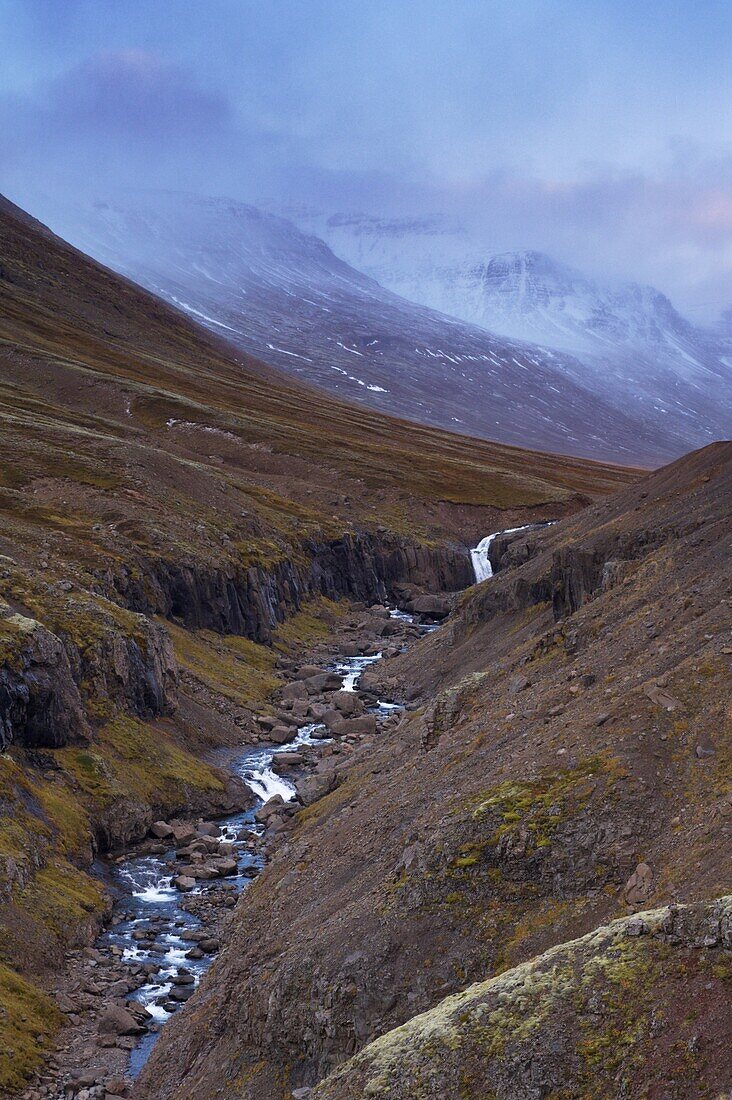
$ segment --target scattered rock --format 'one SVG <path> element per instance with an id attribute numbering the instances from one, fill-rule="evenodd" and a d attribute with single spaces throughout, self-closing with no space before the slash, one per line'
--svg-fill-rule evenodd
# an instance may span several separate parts
<path id="1" fill-rule="evenodd" d="M 650 683 L 643 686 L 643 690 L 647 697 L 655 704 L 670 712 L 674 711 L 681 708 L 681 703 L 668 692 L 654 683 Z"/>
<path id="2" fill-rule="evenodd" d="M 363 704 L 357 694 L 352 691 L 341 690 L 334 693 L 331 701 L 337 710 L 349 717 L 359 715 L 363 713 Z"/>
<path id="3" fill-rule="evenodd" d="M 623 898 L 627 905 L 635 906 L 644 902 L 650 897 L 653 891 L 654 877 L 652 869 L 648 863 L 640 862 L 630 877 L 623 891 Z"/>

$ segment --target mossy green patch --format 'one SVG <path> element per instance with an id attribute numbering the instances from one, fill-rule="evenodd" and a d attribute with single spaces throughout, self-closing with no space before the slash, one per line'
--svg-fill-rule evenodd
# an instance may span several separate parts
<path id="1" fill-rule="evenodd" d="M 45 993 L 4 965 L 0 964 L 0 1058 L 0 1092 L 5 1096 L 21 1088 L 31 1073 L 39 1067 L 44 1056 L 50 1049 L 53 1037 L 63 1022 L 63 1017 Z"/>
<path id="2" fill-rule="evenodd" d="M 34 922 L 39 924 L 61 942 L 73 941 L 74 930 L 98 917 L 108 907 L 108 897 L 103 885 L 64 859 L 57 858 L 37 871 L 26 887 L 16 893 L 16 903 L 29 914 Z"/>
<path id="3" fill-rule="evenodd" d="M 346 605 L 334 602 L 325 598 L 310 601 L 297 613 L 279 625 L 273 633 L 273 645 L 275 649 L 285 653 L 300 653 L 303 647 L 312 645 L 327 638 L 332 629 L 334 619 L 341 617 L 346 613 Z"/>
<path id="4" fill-rule="evenodd" d="M 96 807 L 107 804 L 119 796 L 157 805 L 169 798 L 179 802 L 186 786 L 202 790 L 220 790 L 223 786 L 222 780 L 215 770 L 175 743 L 170 733 L 162 723 L 146 722 L 128 716 L 118 715 L 98 730 L 94 743 L 87 749 L 69 747 L 55 751 L 56 758 L 82 791 L 89 796 Z"/>
<path id="5" fill-rule="evenodd" d="M 473 819 L 479 819 L 488 814 L 501 820 L 491 838 L 491 843 L 495 843 L 520 824 L 528 831 L 531 847 L 535 850 L 549 845 L 555 831 L 568 815 L 580 812 L 588 802 L 595 788 L 598 778 L 605 777 L 617 770 L 618 762 L 608 753 L 601 753 L 588 758 L 573 768 L 550 774 L 531 782 L 505 781 L 474 800 L 470 808 Z"/>
<path id="6" fill-rule="evenodd" d="M 209 631 L 192 632 L 166 622 L 178 664 L 215 692 L 244 707 L 254 708 L 266 701 L 279 683 L 274 671 L 275 656 L 270 649 L 239 636 L 221 636 Z"/>

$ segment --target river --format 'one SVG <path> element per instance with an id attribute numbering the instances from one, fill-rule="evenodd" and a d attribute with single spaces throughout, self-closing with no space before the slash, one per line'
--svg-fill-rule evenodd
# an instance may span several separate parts
<path id="1" fill-rule="evenodd" d="M 161 854 L 132 856 L 112 866 L 111 879 L 117 898 L 110 928 L 100 937 L 98 947 L 116 953 L 124 964 L 149 966 L 151 973 L 131 997 L 141 1003 L 153 1017 L 152 1029 L 137 1042 L 130 1055 L 129 1074 L 137 1077 L 149 1056 L 161 1028 L 190 995 L 213 960 L 215 951 L 197 959 L 189 956 L 200 921 L 183 906 L 184 899 L 206 891 L 206 882 L 183 896 L 172 884 L 171 864 L 176 853 L 172 847 Z M 264 833 L 264 827 L 255 821 L 255 810 L 277 794 L 287 802 L 297 797 L 294 783 L 273 771 L 273 755 L 296 751 L 303 745 L 327 743 L 322 726 L 307 724 L 299 728 L 293 740 L 285 744 L 251 746 L 227 761 L 229 769 L 243 780 L 259 801 L 253 808 L 216 822 L 223 840 L 231 841 L 238 871 L 224 880 L 232 894 L 243 891 L 263 866 L 263 858 L 251 844 L 253 837 Z M 382 658 L 381 654 L 338 659 L 328 667 L 342 676 L 342 689 L 354 692 L 365 669 Z M 378 701 L 369 711 L 386 717 L 402 707 L 395 703 Z M 393 609 L 390 616 L 413 622 L 412 615 Z M 428 633 L 436 626 L 423 623 L 419 632 Z"/>

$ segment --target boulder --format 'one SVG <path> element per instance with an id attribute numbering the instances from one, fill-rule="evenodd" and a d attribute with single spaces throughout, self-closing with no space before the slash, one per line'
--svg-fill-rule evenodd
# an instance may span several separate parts
<path id="1" fill-rule="evenodd" d="M 229 857 L 220 857 L 214 861 L 213 865 L 220 876 L 223 877 L 236 874 L 238 865 L 236 859 Z"/>
<path id="2" fill-rule="evenodd" d="M 623 898 L 627 905 L 634 906 L 644 903 L 652 894 L 654 883 L 654 872 L 648 863 L 640 862 L 624 887 Z"/>
<path id="3" fill-rule="evenodd" d="M 279 719 L 271 715 L 261 715 L 256 718 L 257 723 L 263 730 L 267 731 L 269 730 L 279 723 Z"/>
<path id="4" fill-rule="evenodd" d="M 335 789 L 337 783 L 333 772 L 312 775 L 297 784 L 298 797 L 304 806 L 309 806 Z"/>
<path id="5" fill-rule="evenodd" d="M 372 735 L 376 733 L 377 727 L 377 720 L 375 715 L 367 714 L 348 720 L 345 729 L 349 735 L 355 734 L 362 735 Z"/>
<path id="6" fill-rule="evenodd" d="M 152 836 L 161 839 L 169 839 L 173 837 L 173 829 L 171 825 L 164 821 L 157 821 L 151 826 L 149 831 Z"/>
<path id="7" fill-rule="evenodd" d="M 146 1029 L 127 1009 L 116 1005 L 111 1005 L 102 1014 L 98 1023 L 98 1032 L 103 1035 L 126 1036 L 136 1036 L 144 1033 Z"/>
<path id="8" fill-rule="evenodd" d="M 192 825 L 185 823 L 177 823 L 172 825 L 172 839 L 174 840 L 176 847 L 183 847 L 193 842 L 197 837 L 197 833 L 195 829 Z"/>
<path id="9" fill-rule="evenodd" d="M 193 876 L 198 881 L 211 881 L 219 877 L 218 867 L 210 863 L 208 864 L 200 864 L 192 869 L 188 869 L 188 874 Z"/>
<path id="10" fill-rule="evenodd" d="M 314 676 L 323 675 L 327 671 L 316 665 L 308 664 L 309 665 L 304 665 L 298 669 L 297 675 L 297 679 L 302 681 Z"/>
<path id="11" fill-rule="evenodd" d="M 270 740 L 276 744 L 282 744 L 286 743 L 292 739 L 292 730 L 290 727 L 283 725 L 278 725 L 271 729 L 269 736 Z"/>
<path id="12" fill-rule="evenodd" d="M 426 594 L 417 597 L 412 601 L 411 610 L 421 615 L 438 620 L 443 619 L 449 615 L 454 605 L 454 599 L 448 596 L 439 594 Z"/>
<path id="13" fill-rule="evenodd" d="M 300 700 L 308 698 L 308 690 L 304 681 L 294 681 L 285 685 L 281 690 L 280 695 L 283 700 Z"/>
<path id="14" fill-rule="evenodd" d="M 680 708 L 682 704 L 668 692 L 656 684 L 652 683 L 644 685 L 643 690 L 647 697 L 656 705 L 667 711 L 671 712 Z"/>
<path id="15" fill-rule="evenodd" d="M 379 627 L 378 632 L 379 636 L 384 637 L 394 636 L 403 633 L 404 629 L 404 625 L 402 621 L 397 619 L 388 619 Z"/>
<path id="16" fill-rule="evenodd" d="M 278 774 L 291 768 L 302 765 L 306 758 L 301 754 L 294 752 L 289 753 L 278 753 L 274 754 L 272 762 L 272 770 Z"/>
<path id="17" fill-rule="evenodd" d="M 308 695 L 318 695 L 328 691 L 336 691 L 341 688 L 342 683 L 341 678 L 337 673 L 331 672 L 325 672 L 313 676 L 303 681 L 307 689 Z"/>
<path id="18" fill-rule="evenodd" d="M 331 734 L 340 735 L 345 730 L 346 721 L 343 715 L 339 710 L 333 709 L 328 709 L 323 715 L 321 720 Z"/>
<path id="19" fill-rule="evenodd" d="M 285 806 L 286 804 L 282 796 L 278 794 L 272 797 L 257 810 L 254 815 L 256 821 L 261 824 L 265 824 L 273 814 L 279 813 Z"/>
<path id="20" fill-rule="evenodd" d="M 180 892 L 188 892 L 194 888 L 196 884 L 195 879 L 188 875 L 183 875 L 182 874 L 174 876 L 172 883 Z"/>
<path id="21" fill-rule="evenodd" d="M 186 1001 L 192 996 L 195 991 L 195 986 L 191 984 L 189 985 L 175 985 L 168 995 L 169 998 L 175 1002 L 182 1003 Z"/>
<path id="22" fill-rule="evenodd" d="M 331 700 L 334 707 L 344 715 L 350 717 L 360 715 L 363 711 L 363 705 L 360 699 L 356 693 L 351 691 L 341 690 L 334 693 Z"/>

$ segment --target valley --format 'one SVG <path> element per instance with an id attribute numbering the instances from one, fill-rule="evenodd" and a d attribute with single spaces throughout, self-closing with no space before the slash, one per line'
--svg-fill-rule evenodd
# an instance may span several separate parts
<path id="1" fill-rule="evenodd" d="M 445 626 L 361 680 L 378 693 L 417 700 L 418 706 L 335 790 L 295 818 L 288 840 L 243 900 L 238 928 L 187 1013 L 172 1021 L 139 1083 L 140 1097 L 182 1097 L 192 1082 L 197 1095 L 252 1097 L 381 1095 L 459 1095 L 462 1087 L 508 1097 L 561 1082 L 571 1095 L 604 1096 L 650 1080 L 658 1095 L 685 1097 L 721 1089 L 730 1072 L 724 1020 L 728 924 L 728 874 L 732 836 L 729 803 L 730 514 L 731 446 L 718 445 L 687 458 L 537 534 L 515 535 L 496 547 L 497 575 L 467 591 Z M 581 992 L 594 1005 L 574 1039 L 573 986 L 563 976 L 577 950 L 586 969 Z M 687 982 L 705 993 L 710 1017 L 683 1011 Z M 684 1049 L 684 1056 L 656 1059 L 658 1019 L 670 1051 Z M 530 1057 L 503 1029 L 514 1027 L 530 1041 Z"/>
<path id="2" fill-rule="evenodd" d="M 0 945 L 0 1093 L 32 1100 L 190 1100 L 316 1100 L 320 1097 L 494 1095 L 501 1100 L 564 1088 L 567 1096 L 634 1095 L 635 1081 L 650 1082 L 648 1096 L 684 1098 L 723 1091 L 731 1069 L 722 1020 L 729 974 L 730 728 L 732 444 L 715 442 L 653 472 L 457 435 L 342 401 L 246 355 L 151 294 L 90 259 L 4 199 L 0 205 L 0 459 Z M 679 1010 L 688 985 L 707 1015 Z M 670 1054 L 655 1058 L 660 1032 Z"/>
<path id="3" fill-rule="evenodd" d="M 732 1100 L 732 113 L 729 109 L 732 4 L 403 2 L 0 0 L 0 1100 Z"/>
<path id="4" fill-rule="evenodd" d="M 53 1052 L 64 1014 L 49 993 L 71 953 L 89 949 L 111 909 L 110 891 L 99 875 L 98 859 L 135 847 L 159 819 L 220 819 L 252 804 L 248 788 L 216 763 L 215 750 L 258 743 L 261 731 L 253 717 L 266 711 L 279 682 L 276 661 L 306 651 L 332 629 L 343 601 L 398 604 L 464 589 L 474 580 L 468 550 L 487 530 L 565 515 L 639 476 L 635 470 L 516 449 L 440 432 L 337 402 L 254 360 L 231 359 L 231 349 L 144 291 L 97 265 L 5 200 L 0 205 L 0 362 L 2 366 L 0 528 L 3 663 L 0 686 L 0 929 L 0 1008 L 5 1043 L 0 1060 L 0 1089 L 14 1095 Z"/>

